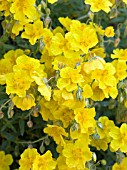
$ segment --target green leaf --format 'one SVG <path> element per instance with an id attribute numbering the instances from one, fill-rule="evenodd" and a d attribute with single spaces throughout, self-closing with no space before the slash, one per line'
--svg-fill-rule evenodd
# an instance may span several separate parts
<path id="1" fill-rule="evenodd" d="M 22 137 L 24 134 L 25 127 L 25 123 L 24 120 L 21 119 L 20 121 L 19 119 L 19 123 L 20 133 Z"/>
<path id="2" fill-rule="evenodd" d="M 16 139 L 17 134 L 16 136 L 16 134 L 12 134 L 4 131 L 2 134 L 3 137 L 5 138 L 9 141 L 10 141 L 14 142 Z"/>

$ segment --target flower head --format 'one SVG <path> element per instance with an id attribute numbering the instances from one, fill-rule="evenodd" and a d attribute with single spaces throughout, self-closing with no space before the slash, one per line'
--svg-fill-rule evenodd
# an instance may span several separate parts
<path id="1" fill-rule="evenodd" d="M 105 11 L 107 14 L 110 10 L 110 6 L 111 8 L 113 4 L 112 4 L 110 0 L 100 0 L 102 1 L 98 0 L 85 0 L 86 5 L 87 4 L 90 4 L 91 6 L 91 11 L 93 12 L 97 12 L 101 10 Z"/>
<path id="2" fill-rule="evenodd" d="M 30 170 L 34 167 L 33 166 L 34 161 L 39 154 L 35 148 L 29 149 L 31 148 L 27 148 L 21 155 L 21 159 L 19 161 L 19 166 L 20 164 L 19 170 Z"/>
<path id="3" fill-rule="evenodd" d="M 31 170 L 51 170 L 55 169 L 56 165 L 56 162 L 53 160 L 52 155 L 50 151 L 47 151 L 46 153 L 42 155 L 38 155 L 34 161 L 33 165 L 33 169 Z"/>
<path id="4" fill-rule="evenodd" d="M 9 164 L 10 165 L 11 165 L 13 161 L 13 159 L 11 155 L 9 154 L 5 155 L 4 151 L 0 151 L 0 170 L 10 170 Z"/>
<path id="5" fill-rule="evenodd" d="M 56 125 L 46 125 L 49 126 L 45 128 L 44 131 L 46 134 L 47 132 L 49 136 L 53 137 L 54 141 L 58 144 L 62 144 L 63 140 L 63 136 L 67 137 L 69 135 L 65 132 L 64 128 L 61 127 Z"/>

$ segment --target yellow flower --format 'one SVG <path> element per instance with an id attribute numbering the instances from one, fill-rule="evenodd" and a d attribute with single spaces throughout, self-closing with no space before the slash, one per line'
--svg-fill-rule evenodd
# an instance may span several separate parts
<path id="1" fill-rule="evenodd" d="M 78 140 L 74 143 L 68 143 L 65 145 L 64 146 L 63 152 L 62 152 L 64 157 L 66 157 L 66 164 L 67 164 L 69 168 L 75 168 L 83 170 L 82 169 L 84 168 L 86 161 L 87 161 L 91 160 L 92 156 L 92 152 L 91 154 L 89 147 L 88 147 L 87 134 L 86 137 L 81 140 Z"/>
<path id="2" fill-rule="evenodd" d="M 23 30 L 23 26 L 22 22 L 18 21 L 15 21 L 13 26 L 12 29 L 12 33 L 16 35 L 16 36 L 20 34 L 18 33 Z"/>
<path id="3" fill-rule="evenodd" d="M 67 164 L 66 163 L 66 158 L 65 157 L 60 155 L 57 160 L 57 163 L 58 169 L 55 170 L 79 170 L 75 167 L 76 168 L 69 168 Z M 79 169 L 82 170 L 89 170 L 86 168 L 82 168 L 84 169 Z"/>
<path id="4" fill-rule="evenodd" d="M 54 56 L 50 56 L 49 53 L 49 52 L 46 48 L 47 45 L 47 49 L 49 44 L 50 47 L 50 43 L 45 43 L 47 44 L 44 49 L 42 52 L 42 55 L 40 61 L 41 63 L 45 63 L 42 65 L 44 66 L 44 70 L 47 74 L 48 77 L 50 77 L 54 76 L 55 72 L 54 74 L 55 71 L 54 71 L 52 62 L 54 61 Z"/>
<path id="5" fill-rule="evenodd" d="M 116 127 L 112 128 L 109 134 L 112 138 L 113 138 L 110 144 L 110 147 L 115 151 L 117 151 L 119 149 L 123 152 L 127 152 L 127 146 L 126 148 L 127 142 L 127 132 L 126 134 L 127 130 L 127 124 L 123 123 L 120 128 Z"/>
<path id="6" fill-rule="evenodd" d="M 113 5 L 115 2 L 115 0 L 109 0 Z"/>
<path id="7" fill-rule="evenodd" d="M 104 70 L 106 62 L 105 61 L 105 60 L 99 57 L 95 57 L 97 56 L 94 57 L 87 62 L 84 63 L 83 66 L 84 71 L 88 74 L 89 73 L 93 72 L 94 71 L 95 72 L 97 70 Z"/>
<path id="8" fill-rule="evenodd" d="M 90 85 L 86 84 L 83 88 L 83 90 L 82 94 L 85 98 L 89 98 L 93 95 L 93 91 Z"/>
<path id="9" fill-rule="evenodd" d="M 115 35 L 114 31 L 114 28 L 111 26 L 110 26 L 106 28 L 105 31 L 105 36 L 109 37 L 113 37 Z"/>
<path id="10" fill-rule="evenodd" d="M 67 58 L 67 56 L 62 56 L 60 55 L 54 58 L 54 61 L 52 63 L 54 70 L 59 70 L 65 66 L 67 65 L 69 67 L 74 68 L 76 64 L 76 63 L 80 63 L 81 62 L 83 58 L 81 58 L 80 54 L 82 53 L 78 52 L 73 52 L 73 56 L 72 54 L 71 57 Z"/>
<path id="11" fill-rule="evenodd" d="M 98 42 L 97 34 L 96 33 L 95 29 L 94 29 L 89 26 L 85 26 L 81 31 L 79 29 L 77 32 L 71 33 L 70 31 L 70 35 L 68 32 L 69 37 L 68 35 L 68 41 L 70 41 L 70 44 L 72 49 L 77 51 L 82 50 L 82 52 L 86 54 L 87 52 L 88 54 L 89 49 L 95 46 Z"/>
<path id="12" fill-rule="evenodd" d="M 80 101 L 78 100 L 77 102 L 76 95 L 76 94 L 73 95 L 73 99 L 66 100 L 64 99 L 66 97 L 64 95 L 64 98 L 62 97 L 62 92 L 64 91 L 60 90 L 53 90 L 53 96 L 54 100 L 58 102 L 59 105 L 64 105 L 62 106 L 68 107 L 68 108 L 73 110 L 77 108 L 85 107 L 85 100 Z"/>
<path id="13" fill-rule="evenodd" d="M 101 148 L 104 152 L 105 151 L 108 149 L 109 138 L 108 140 L 106 137 L 102 139 L 95 139 L 91 137 L 90 140 L 91 138 L 90 145 L 91 145 L 95 147 L 96 147 L 97 150 L 101 150 Z"/>
<path id="14" fill-rule="evenodd" d="M 15 65 L 16 63 L 16 59 L 20 56 L 24 54 L 24 51 L 20 49 L 16 49 L 18 50 L 11 50 L 6 53 L 5 52 L 4 59 L 5 59 L 9 61 L 11 63 L 9 64 Z"/>
<path id="15" fill-rule="evenodd" d="M 38 91 L 42 94 L 40 95 L 44 96 L 44 98 L 48 101 L 50 101 L 51 95 L 51 88 L 47 83 L 47 79 L 45 82 L 45 78 L 40 77 L 35 75 L 34 77 L 33 75 L 33 78 L 38 86 Z"/>
<path id="16" fill-rule="evenodd" d="M 92 88 L 93 94 L 91 97 L 92 100 L 97 101 L 102 101 L 105 97 L 105 95 L 103 91 L 99 86 L 99 82 L 98 81 L 94 81 L 92 84 Z"/>
<path id="17" fill-rule="evenodd" d="M 12 100 L 14 104 L 14 106 L 15 104 L 17 108 L 19 108 L 24 111 L 24 110 L 28 110 L 32 107 L 36 105 L 35 103 L 35 99 L 33 95 L 32 94 L 28 94 L 24 97 L 21 97 L 17 96 L 13 97 Z"/>
<path id="18" fill-rule="evenodd" d="M 90 26 L 95 29 L 98 34 L 102 36 L 104 35 L 104 31 L 101 25 L 98 25 L 92 22 L 90 22 Z M 93 50 L 94 50 L 94 49 L 93 48 Z"/>
<path id="19" fill-rule="evenodd" d="M 73 169 L 68 167 L 66 163 L 66 158 L 63 156 L 59 156 L 57 160 L 57 165 L 59 170 L 66 170 L 64 169 L 69 170 L 73 170 Z M 75 170 L 75 169 L 74 168 L 74 170 Z"/>
<path id="20" fill-rule="evenodd" d="M 112 59 L 117 58 L 120 60 L 122 60 L 127 61 L 127 49 L 117 49 L 112 52 L 115 54 L 111 54 L 111 57 Z"/>
<path id="21" fill-rule="evenodd" d="M 121 163 L 120 164 L 116 163 L 113 165 L 112 170 L 126 170 L 127 168 L 127 157 L 123 158 Z"/>
<path id="22" fill-rule="evenodd" d="M 48 2 L 52 4 L 58 1 L 59 0 L 48 0 Z"/>
<path id="23" fill-rule="evenodd" d="M 9 12 L 10 7 L 10 3 L 6 0 L 0 0 L 0 11 L 4 11 L 4 15 L 7 16 L 10 14 L 10 10 Z"/>
<path id="24" fill-rule="evenodd" d="M 13 70 L 13 66 L 8 59 L 1 59 L 0 62 L 0 84 L 2 84 L 2 85 L 6 83 L 6 76 L 7 74 L 12 72 Z"/>
<path id="25" fill-rule="evenodd" d="M 56 125 L 46 125 L 49 127 L 44 128 L 44 131 L 46 134 L 47 132 L 49 136 L 53 137 L 53 138 L 56 143 L 57 144 L 61 144 L 62 146 L 63 142 L 63 136 L 67 137 L 69 135 L 65 132 L 64 128 L 61 127 Z"/>
<path id="26" fill-rule="evenodd" d="M 62 27 L 58 26 L 52 31 L 53 35 L 55 35 L 57 33 L 62 33 L 60 34 L 65 35 L 64 29 Z"/>
<path id="27" fill-rule="evenodd" d="M 70 83 L 70 79 L 59 78 L 57 82 L 57 87 L 61 90 L 69 85 L 70 85 L 71 81 Z M 72 90 L 75 90 L 77 88 L 77 84 L 76 87 Z"/>
<path id="28" fill-rule="evenodd" d="M 114 129 L 115 125 L 113 121 L 108 119 L 108 117 L 104 116 L 102 118 L 101 116 L 98 120 L 97 125 L 97 131 L 100 137 L 100 139 L 102 139 L 106 137 L 108 140 L 108 137 L 110 141 L 110 139 L 109 133 L 112 129 L 113 127 Z"/>
<path id="29" fill-rule="evenodd" d="M 61 90 L 64 88 L 66 88 L 67 91 L 70 92 L 77 89 L 77 83 L 84 82 L 83 76 L 79 73 L 80 69 L 76 68 L 78 69 L 74 69 L 70 67 L 66 67 L 60 70 L 60 74 L 61 78 L 58 79 L 57 83 L 57 87 Z"/>
<path id="30" fill-rule="evenodd" d="M 40 107 L 40 112 L 42 116 L 43 120 L 47 121 L 50 120 L 54 120 L 55 118 L 54 119 L 53 113 L 57 110 L 59 106 L 56 101 L 53 100 L 47 101 L 43 98 L 42 98 L 39 103 L 39 104 L 41 108 Z"/>
<path id="31" fill-rule="evenodd" d="M 7 83 L 6 89 L 6 93 L 8 94 L 13 93 L 11 94 L 16 94 L 20 97 L 25 97 L 26 95 L 26 90 L 28 90 L 29 89 L 31 84 L 31 80 L 28 75 L 27 75 L 25 71 L 19 71 L 21 72 L 11 73 L 7 74 L 6 77 L 6 85 Z"/>
<path id="32" fill-rule="evenodd" d="M 95 126 L 95 122 L 94 118 L 96 114 L 95 109 L 96 108 L 81 108 L 79 109 L 75 109 L 74 111 L 75 115 L 75 119 L 77 123 L 79 123 L 81 129 L 81 133 L 88 133 L 89 129 L 90 127 L 90 129 L 93 128 L 94 130 Z"/>
<path id="33" fill-rule="evenodd" d="M 30 21 L 37 20 L 39 18 L 39 14 L 36 9 L 34 5 L 35 5 L 35 0 L 25 0 L 21 1 L 19 0 L 15 0 L 12 4 L 10 8 L 10 12 L 14 14 L 14 18 L 15 20 L 24 21 L 29 20 L 27 19 L 32 20 Z M 27 15 L 28 19 L 26 18 Z"/>
<path id="34" fill-rule="evenodd" d="M 66 100 L 70 100 L 68 99 L 73 100 L 74 99 L 73 94 L 68 92 L 64 89 L 62 92 L 62 97 Z"/>
<path id="35" fill-rule="evenodd" d="M 53 160 L 52 155 L 50 151 L 47 151 L 46 153 L 42 155 L 38 155 L 34 161 L 32 170 L 51 170 L 55 169 L 56 166 L 56 162 Z"/>
<path id="36" fill-rule="evenodd" d="M 107 14 L 110 10 L 110 6 L 111 8 L 113 4 L 112 4 L 110 0 L 100 0 L 102 1 L 98 0 L 85 0 L 86 5 L 87 4 L 90 4 L 91 6 L 91 8 L 90 8 L 92 12 L 97 12 L 101 10 L 105 11 Z"/>
<path id="37" fill-rule="evenodd" d="M 58 19 L 62 25 L 66 28 L 67 31 L 70 31 L 70 27 L 71 23 L 72 20 L 70 18 L 66 17 L 67 18 L 59 17 L 59 19 Z"/>
<path id="38" fill-rule="evenodd" d="M 50 51 L 51 51 L 53 55 L 57 55 L 62 54 L 62 53 L 67 51 L 68 50 L 69 50 L 68 46 L 68 42 L 66 38 L 60 33 L 56 33 L 52 38 L 52 45 L 51 43 Z"/>
<path id="39" fill-rule="evenodd" d="M 123 2 L 127 4 L 127 0 L 122 0 Z"/>
<path id="40" fill-rule="evenodd" d="M 33 165 L 34 161 L 35 160 L 38 155 L 39 157 L 39 154 L 35 148 L 29 149 L 31 148 L 27 148 L 21 155 L 21 159 L 19 161 L 19 166 L 20 164 L 19 170 L 29 170 L 33 169 Z"/>
<path id="41" fill-rule="evenodd" d="M 127 68 L 126 61 L 124 60 L 113 60 L 113 62 L 112 63 L 116 70 L 115 76 L 118 82 L 119 81 L 125 79 L 127 76 L 127 70 L 126 72 Z"/>
<path id="42" fill-rule="evenodd" d="M 32 24 L 26 24 L 25 27 L 25 33 L 24 31 L 21 35 L 22 38 L 24 38 L 28 39 L 31 44 L 34 45 L 36 43 L 37 39 L 38 39 L 42 38 L 43 34 L 43 22 L 39 20 L 36 21 Z"/>
<path id="43" fill-rule="evenodd" d="M 76 83 L 83 82 L 83 76 L 80 74 L 79 73 L 80 69 L 76 68 L 78 69 L 74 69 L 70 67 L 66 67 L 62 69 L 61 68 L 60 75 L 62 78 L 70 78 L 73 83 Z"/>
<path id="44" fill-rule="evenodd" d="M 11 155 L 9 154 L 5 155 L 4 151 L 0 151 L 0 170 L 10 170 L 10 167 L 9 166 L 13 163 L 13 159 Z"/>
<path id="45" fill-rule="evenodd" d="M 78 123 L 76 122 L 74 122 L 71 127 L 70 129 L 70 133 L 71 139 L 78 139 L 82 137 L 84 134 L 84 138 L 86 134 L 85 133 L 81 133 L 81 129 Z M 87 132 L 87 134 L 88 134 L 88 133 Z"/>
<path id="46" fill-rule="evenodd" d="M 58 108 L 54 113 L 53 111 L 53 114 L 55 118 L 55 119 L 60 120 L 62 121 L 64 128 L 67 128 L 71 122 L 72 122 L 74 118 L 74 114 L 73 111 L 68 109 L 68 108 L 60 106 L 62 107 Z"/>
<path id="47" fill-rule="evenodd" d="M 112 87 L 116 86 L 117 82 L 115 77 L 114 75 L 116 71 L 114 65 L 113 67 L 112 63 L 106 63 L 105 66 L 104 70 L 95 70 L 92 74 L 91 78 L 97 80 L 99 83 L 99 87 L 102 89 L 104 89 L 108 86 Z"/>
<path id="48" fill-rule="evenodd" d="M 73 33 L 70 35 L 74 34 L 72 35 L 76 34 L 76 36 L 79 32 L 81 35 L 81 33 L 84 29 L 88 27 L 85 23 L 81 23 L 80 21 L 76 20 L 72 20 L 71 23 L 69 21 L 70 25 L 70 33 Z"/>
<path id="49" fill-rule="evenodd" d="M 104 90 L 103 88 L 103 92 L 105 96 L 105 98 L 109 98 L 110 95 L 114 100 L 117 96 L 118 94 L 118 92 L 117 85 L 112 86 L 114 87 L 107 86 Z"/>
<path id="50" fill-rule="evenodd" d="M 106 54 L 104 52 L 104 48 L 97 47 L 93 49 L 90 51 L 91 52 L 86 55 L 86 59 L 90 61 L 91 55 L 94 56 L 99 56 L 101 58 L 99 59 L 104 58 L 105 58 Z"/>
<path id="51" fill-rule="evenodd" d="M 50 32 L 52 31 L 46 28 L 44 28 L 43 31 L 43 40 L 45 47 L 44 45 L 44 49 L 47 49 L 50 54 L 51 49 L 50 51 L 50 45 L 51 47 L 53 34 L 54 33 Z"/>
<path id="52" fill-rule="evenodd" d="M 16 61 L 16 65 L 13 67 L 13 71 L 15 72 L 19 71 L 19 72 L 23 70 L 24 71 L 25 71 L 28 76 L 30 76 L 31 81 L 35 81 L 32 79 L 32 76 L 36 73 L 34 72 L 38 72 L 40 65 L 40 61 L 34 58 L 30 58 L 30 57 L 24 54 L 24 55 L 19 56 Z"/>
<path id="53" fill-rule="evenodd" d="M 15 50 L 11 50 L 6 53 L 5 52 L 4 58 L 0 60 L 0 84 L 5 84 L 6 82 L 6 75 L 9 73 L 13 72 L 13 67 L 16 63 L 16 61 L 17 57 L 23 54 L 24 52 L 22 50 L 18 49 L 17 50 L 13 51 Z"/>
<path id="54" fill-rule="evenodd" d="M 47 85 L 44 83 L 42 83 L 42 84 L 38 86 L 38 90 L 41 94 L 42 95 L 43 95 L 46 100 L 49 101 L 51 97 L 51 87 Z"/>

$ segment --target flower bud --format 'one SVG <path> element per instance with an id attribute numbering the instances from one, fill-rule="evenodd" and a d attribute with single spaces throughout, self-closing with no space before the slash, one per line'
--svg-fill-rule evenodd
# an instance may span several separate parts
<path id="1" fill-rule="evenodd" d="M 0 110 L 0 118 L 1 120 L 4 116 L 4 112 L 3 114 L 2 110 Z"/>
<path id="2" fill-rule="evenodd" d="M 78 87 L 78 90 L 76 92 L 76 99 L 80 101 L 82 101 L 83 97 L 82 96 L 82 88 L 80 87 Z"/>
<path id="3" fill-rule="evenodd" d="M 27 123 L 27 125 L 30 129 L 31 128 L 33 127 L 33 123 L 30 119 Z"/>
<path id="4" fill-rule="evenodd" d="M 46 145 L 49 145 L 50 143 L 50 139 L 49 138 L 45 138 L 44 142 L 45 142 Z"/>
<path id="5" fill-rule="evenodd" d="M 95 152 L 92 152 L 92 157 L 94 162 L 98 161 L 97 160 L 97 156 Z"/>
<path id="6" fill-rule="evenodd" d="M 12 118 L 14 114 L 14 111 L 9 109 L 8 112 L 8 118 Z"/>
<path id="7" fill-rule="evenodd" d="M 88 15 L 91 20 L 93 20 L 94 16 L 94 13 L 90 11 L 89 10 Z"/>
<path id="8" fill-rule="evenodd" d="M 28 148 L 32 149 L 34 147 L 32 146 L 34 145 L 30 144 L 29 143 Z"/>
<path id="9" fill-rule="evenodd" d="M 46 29 L 47 28 L 48 28 L 51 21 L 51 18 L 50 17 L 46 17 L 44 21 Z"/>
<path id="10" fill-rule="evenodd" d="M 101 129 L 103 130 L 103 126 L 101 122 L 97 122 L 97 126 Z"/>
<path id="11" fill-rule="evenodd" d="M 107 163 L 106 160 L 102 159 L 104 160 L 101 160 L 101 164 L 104 165 L 108 164 Z"/>
<path id="12" fill-rule="evenodd" d="M 116 38 L 114 42 L 114 47 L 117 47 L 118 46 L 120 42 L 120 38 Z"/>

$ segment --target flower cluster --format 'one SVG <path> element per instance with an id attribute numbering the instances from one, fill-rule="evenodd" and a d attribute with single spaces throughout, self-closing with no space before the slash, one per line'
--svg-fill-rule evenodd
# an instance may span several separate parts
<path id="1" fill-rule="evenodd" d="M 107 116 L 103 116 L 96 118 L 96 112 L 94 102 L 101 101 L 110 98 L 115 99 L 119 94 L 118 88 L 119 82 L 127 78 L 127 50 L 116 48 L 110 56 L 110 62 L 105 59 L 106 55 L 103 42 L 105 38 L 109 39 L 115 36 L 115 29 L 111 26 L 103 28 L 92 21 L 87 23 L 83 23 L 77 20 L 66 17 L 60 17 L 59 22 L 63 25 L 51 30 L 47 20 L 42 18 L 41 8 L 47 3 L 37 5 L 35 0 L 0 0 L 0 10 L 5 18 L 5 23 L 3 27 L 13 40 L 18 35 L 32 46 L 38 46 L 40 57 L 34 56 L 31 50 L 15 49 L 17 50 L 10 50 L 5 53 L 0 61 L 0 84 L 6 87 L 6 92 L 14 105 L 23 111 L 28 110 L 38 109 L 43 119 L 48 124 L 42 131 L 52 138 L 57 145 L 56 149 L 59 154 L 58 158 L 54 159 L 50 150 L 46 151 L 43 155 L 40 155 L 35 148 L 25 150 L 21 155 L 19 162 L 19 170 L 66 170 L 89 170 L 89 165 L 93 160 L 93 153 L 90 147 L 95 147 L 96 149 L 106 151 L 109 147 L 111 152 L 115 152 L 119 150 L 124 153 L 127 153 L 127 124 L 123 123 L 119 128 Z M 89 4 L 92 12 L 97 12 L 102 10 L 108 13 L 114 4 L 114 0 L 85 0 L 85 4 Z M 2 164 L 0 164 L 0 168 L 6 170 L 12 162 L 11 156 L 4 155 L 4 152 L 0 152 L 0 156 L 2 159 Z M 124 158 L 121 164 L 114 163 L 113 170 L 121 168 L 124 170 L 126 169 L 126 158 Z M 47 0 L 52 4 L 58 0 Z M 127 3 L 125 0 L 123 2 Z"/>

